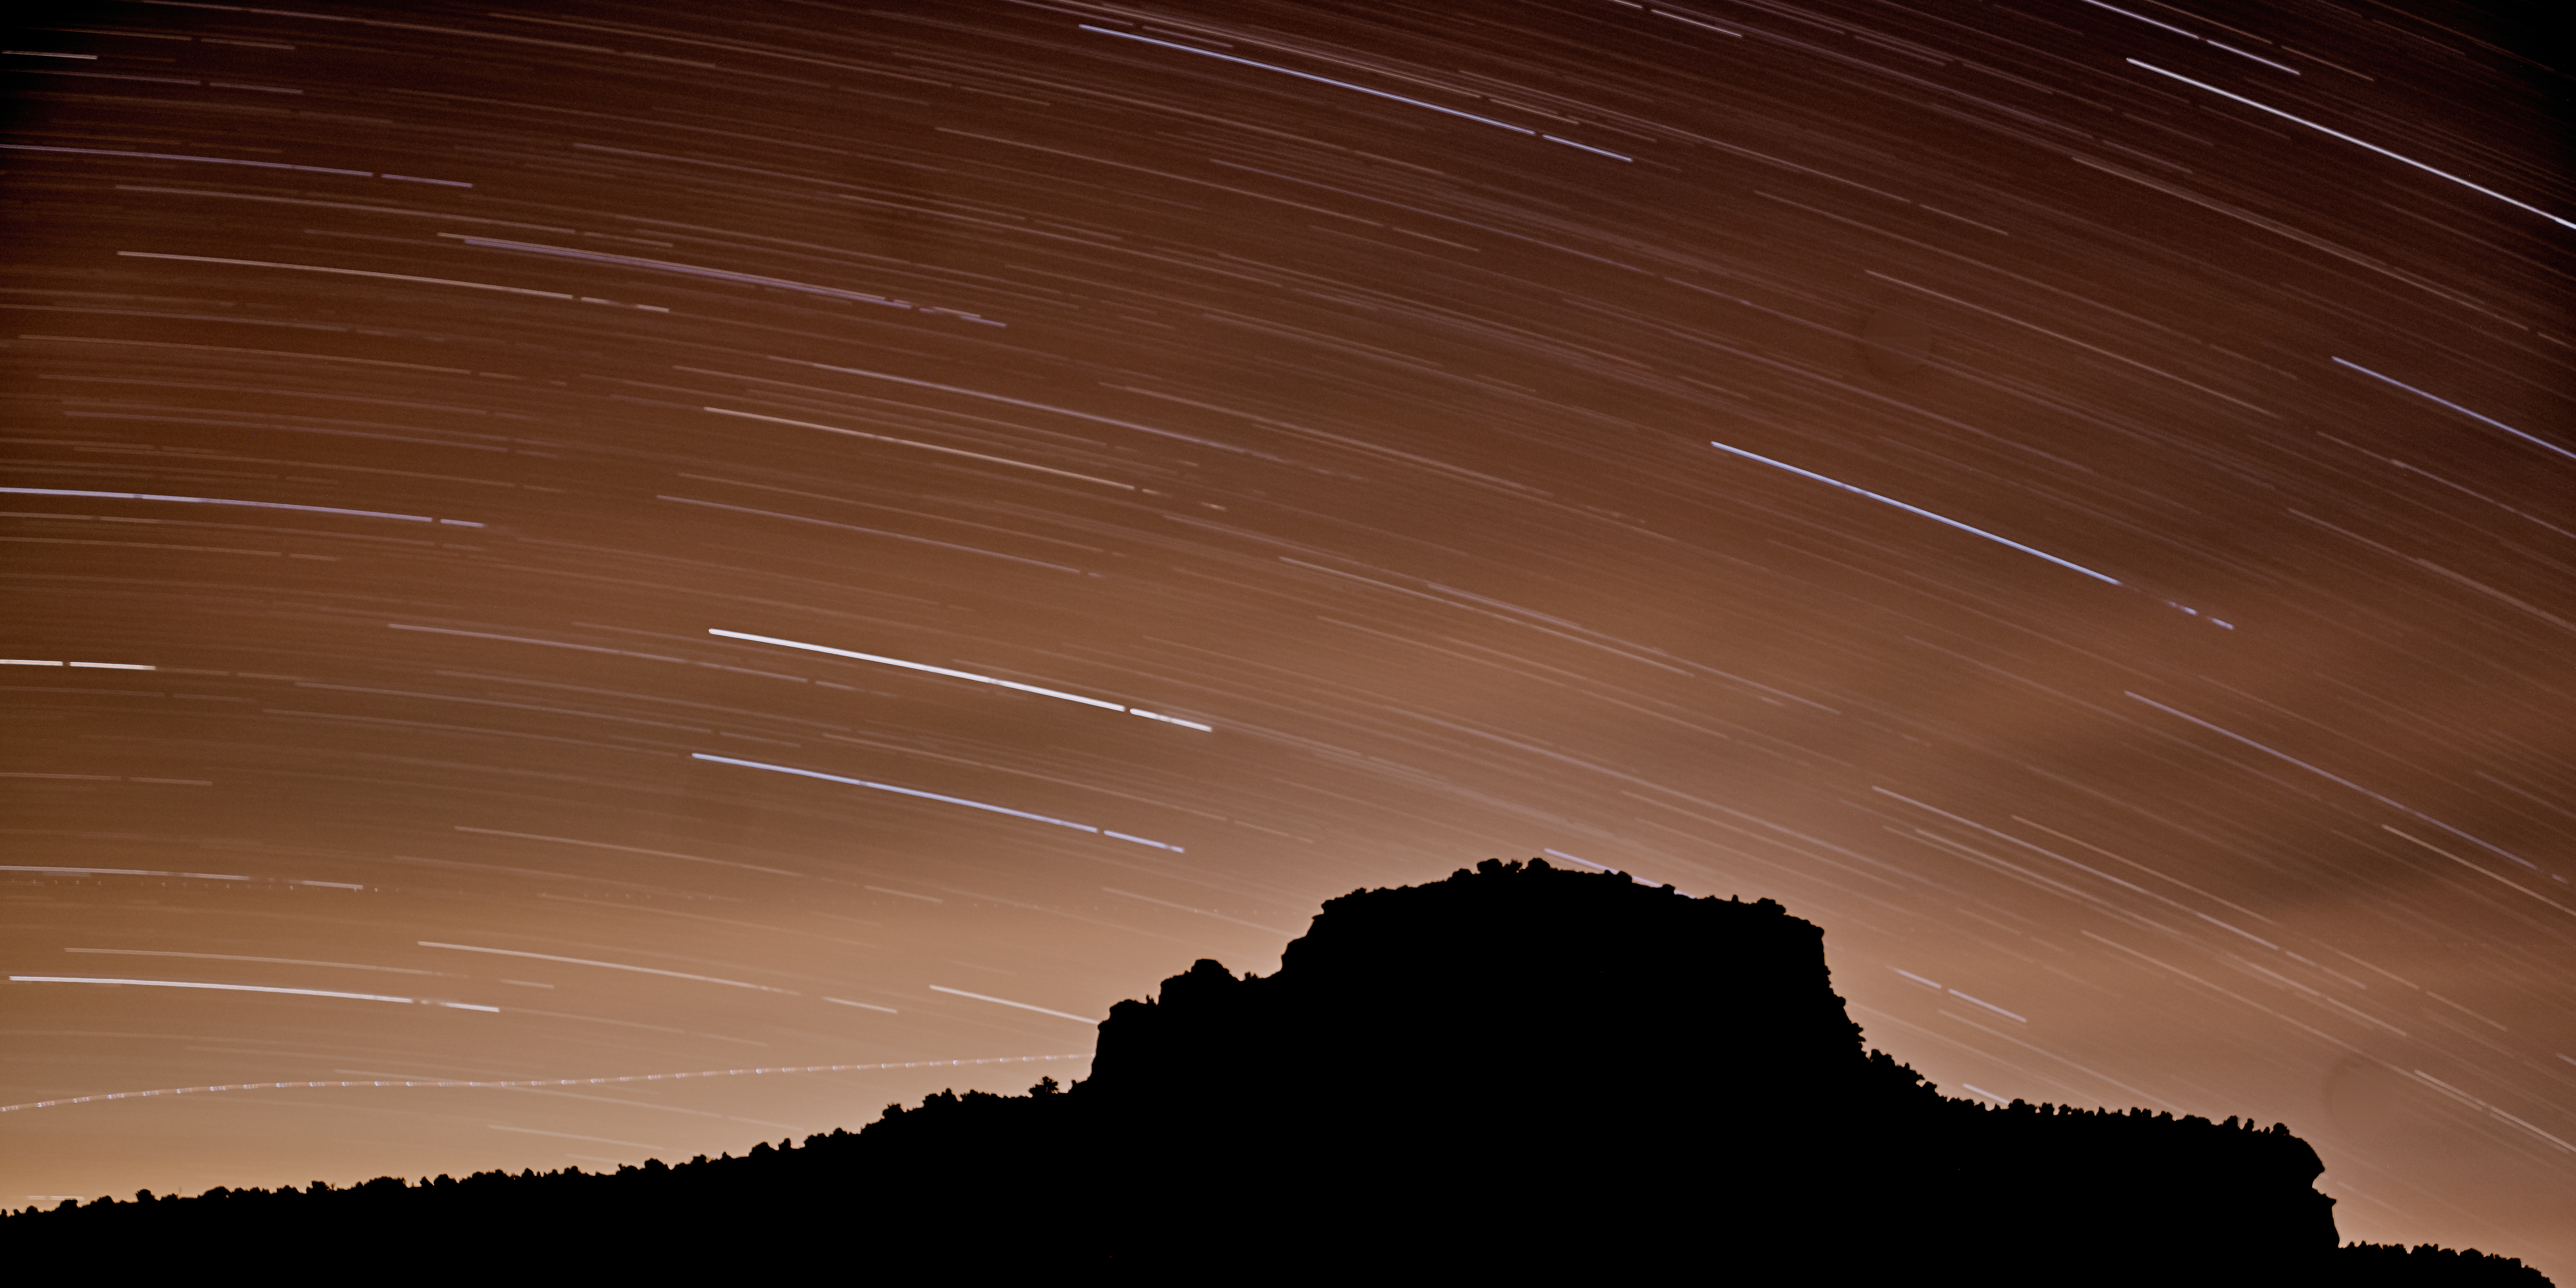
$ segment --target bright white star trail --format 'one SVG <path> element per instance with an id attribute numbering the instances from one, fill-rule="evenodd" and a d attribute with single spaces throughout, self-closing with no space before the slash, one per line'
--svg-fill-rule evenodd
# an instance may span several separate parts
<path id="1" fill-rule="evenodd" d="M 18 14 L 9 41 L 0 609 L 0 1109 L 0 1163 L 0 1195 L 125 1195 L 681 1160 L 871 1122 L 890 1101 L 1086 1078 L 1080 1029 L 1203 958 L 1266 975 L 1326 899 L 1532 855 L 1702 896 L 1773 899 L 1813 924 L 1863 1037 L 1954 1095 L 2283 1123 L 2317 1148 L 2344 1240 L 2485 1249 L 2576 1277 L 2576 132 L 2551 7 L 2457 2 L 1523 0 L 1395 6 L 1338 0 L 547 3 L 339 0 L 275 7 L 66 0 Z"/>

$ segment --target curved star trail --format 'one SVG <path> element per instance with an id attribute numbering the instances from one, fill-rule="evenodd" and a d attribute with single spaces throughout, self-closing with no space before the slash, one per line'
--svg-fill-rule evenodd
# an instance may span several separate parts
<path id="1" fill-rule="evenodd" d="M 845 1125 L 944 1085 L 1025 1086 L 958 1053 L 1042 1050 L 1202 955 L 1262 972 L 1323 898 L 1541 853 L 1701 894 L 1773 897 L 1815 922 L 1867 1038 L 1959 1094 L 2282 1120 L 2319 1147 L 2346 1238 L 2482 1247 L 2576 1274 L 2576 416 L 2571 414 L 2569 113 L 2559 47 L 2509 13 L 2460 6 L 1550 0 L 1470 5 L 1028 3 L 227 7 L 105 0 L 46 7 L 9 36 L 8 476 L 0 484 L 7 1106 L 93 1101 L 0 1126 L 0 1200 L 674 1158 Z M 802 1069 L 799 1078 L 574 1081 L 580 1068 Z"/>

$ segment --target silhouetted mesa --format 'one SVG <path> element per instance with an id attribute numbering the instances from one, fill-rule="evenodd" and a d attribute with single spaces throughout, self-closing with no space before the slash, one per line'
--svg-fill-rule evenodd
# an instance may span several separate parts
<path id="1" fill-rule="evenodd" d="M 1050 1078 L 1024 1097 L 942 1093 L 863 1128 L 681 1165 L 399 1182 L 32 1209 L 0 1224 L 9 1258 L 76 1256 L 93 1268 L 165 1265 L 483 1270 L 931 1273 L 1108 1269 L 1203 1282 L 1384 1274 L 1607 1280 L 1678 1275 L 1755 1283 L 1891 1282 L 2425 1285 L 2546 1285 L 2538 1271 L 2474 1252 L 2338 1245 L 2316 1153 L 2285 1126 L 1949 1099 L 1887 1054 L 1867 1051 L 1829 982 L 1820 930 L 1773 903 L 1690 899 L 1613 874 L 1572 873 L 1491 861 L 1435 885 L 1358 892 L 1327 903 L 1272 977 L 1236 976 L 1206 959 L 1103 1022 L 1092 1077 L 1062 1094 Z"/>

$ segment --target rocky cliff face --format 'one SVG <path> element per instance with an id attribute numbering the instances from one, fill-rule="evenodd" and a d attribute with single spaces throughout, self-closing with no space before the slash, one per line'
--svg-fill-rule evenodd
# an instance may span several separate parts
<path id="1" fill-rule="evenodd" d="M 939 1095 L 866 1126 L 731 1158 L 600 1174 L 489 1174 L 410 1188 L 388 1177 L 351 1190 L 244 1191 L 10 1217 L 0 1231 L 13 1267 L 166 1273 L 234 1263 L 339 1275 L 399 1254 L 420 1277 L 550 1272 L 703 1277 L 767 1273 L 988 1278 L 1086 1271 L 1154 1282 L 1264 1282 L 1341 1277 L 1612 1283 L 1691 1277 L 1758 1284 L 2277 1285 L 2546 1288 L 2540 1275 L 2499 1257 L 2336 1247 L 2330 1201 L 2312 1189 L 2318 1157 L 2287 1129 L 2148 1113 L 1951 1101 L 1893 1059 L 1867 1050 L 1831 987 L 1820 930 L 1773 904 L 1702 899 L 1535 863 L 1489 863 L 1428 886 L 1358 892 L 1330 902 L 1269 978 L 1239 977 L 1205 960 L 1104 1022 L 1093 1077 L 1066 1093 Z"/>
<path id="2" fill-rule="evenodd" d="M 1436 885 L 1359 892 L 1328 902 L 1270 978 L 1233 977 L 1211 960 L 1165 982 L 1158 1001 L 1120 1003 L 1103 1025 L 1092 1074 L 1082 1093 L 1108 1099 L 1197 1095 L 1202 1086 L 1293 1086 L 1297 1097 L 1479 1099 L 1478 1069 L 1549 1099 L 1615 1086 L 1624 1097 L 1762 1089 L 1765 1100 L 1808 1099 L 1843 1088 L 1864 1065 L 1858 1033 L 1830 986 L 1819 930 L 1774 904 L 1688 899 L 1626 880 L 1492 862 Z"/>
<path id="3" fill-rule="evenodd" d="M 2167 1274 L 2296 1276 L 2336 1247 L 2330 1200 L 2310 1188 L 2322 1165 L 2295 1135 L 2206 1120 L 1950 1101 L 1886 1056 L 1869 1053 L 1830 984 L 1820 930 L 1773 903 L 1691 899 L 1608 875 L 1490 862 L 1434 885 L 1360 892 L 1329 902 L 1270 978 L 1236 977 L 1211 960 L 1166 981 L 1157 1000 L 1121 1002 L 1103 1025 L 1093 1075 L 1069 1098 L 1119 1150 L 1118 1183 L 1156 1188 L 1155 1176 L 1222 1178 L 1233 1203 L 1208 1206 L 1177 1192 L 1165 1201 L 1208 1228 L 1253 1233 L 1272 1224 L 1338 1232 L 1354 1249 L 1381 1242 L 1390 1221 L 1455 1232 L 1457 1248 L 1503 1247 L 1514 1261 L 1563 1257 L 1598 1267 L 1602 1245 L 1544 1237 L 1525 1207 L 1617 1210 L 1632 1231 L 1606 1252 L 1652 1259 L 1684 1246 L 1733 1247 L 1785 1274 L 1810 1255 L 1853 1269 L 1966 1259 L 1997 1274 L 2139 1280 Z"/>

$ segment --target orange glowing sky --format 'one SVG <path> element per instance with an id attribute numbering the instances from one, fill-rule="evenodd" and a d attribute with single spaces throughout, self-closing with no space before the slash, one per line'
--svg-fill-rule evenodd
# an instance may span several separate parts
<path id="1" fill-rule="evenodd" d="M 1615 867 L 1692 893 L 1774 898 L 1818 925 L 1855 1020 L 1952 1094 L 2283 1120 L 2320 1149 L 2345 1238 L 2474 1246 L 2576 1274 L 2576 478 L 2566 86 L 2535 32 L 2463 6 L 1553 0 L 1471 5 L 932 3 L 199 5 L 140 1 L 42 6 L 10 35 L 2 653 L 8 982 L 0 986 L 0 1202 L 683 1158 L 867 1121 L 889 1100 L 1082 1076 L 1096 1018 L 1202 955 L 1265 973 L 1323 898 L 1506 856 Z M 400 1086 L 817 1067 L 575 1087 Z M 336 1084 L 43 1105 L 81 1096 L 284 1080 Z"/>

